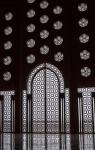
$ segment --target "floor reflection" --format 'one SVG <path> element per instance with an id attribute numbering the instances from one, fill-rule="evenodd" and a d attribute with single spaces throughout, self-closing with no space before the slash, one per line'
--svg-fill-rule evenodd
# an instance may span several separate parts
<path id="1" fill-rule="evenodd" d="M 0 134 L 0 150 L 95 150 L 95 135 L 91 134 L 78 135 L 62 134 L 61 135 L 57 134 L 25 134 L 7 134 L 3 133 L 5 134 Z"/>

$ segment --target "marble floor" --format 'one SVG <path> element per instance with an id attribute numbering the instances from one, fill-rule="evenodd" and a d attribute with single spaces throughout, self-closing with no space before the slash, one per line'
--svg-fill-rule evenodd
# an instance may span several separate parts
<path id="1" fill-rule="evenodd" d="M 91 134 L 77 135 L 78 134 L 73 135 L 67 134 L 60 134 L 62 135 L 56 134 L 8 134 L 2 133 L 4 134 L 0 134 L 0 150 L 95 150 L 95 135 Z"/>

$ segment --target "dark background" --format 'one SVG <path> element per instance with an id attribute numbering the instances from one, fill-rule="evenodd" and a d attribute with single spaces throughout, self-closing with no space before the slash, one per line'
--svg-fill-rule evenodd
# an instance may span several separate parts
<path id="1" fill-rule="evenodd" d="M 44 11 L 40 9 L 39 4 L 41 0 L 37 1 L 33 4 L 27 4 L 25 0 L 0 0 L 0 90 L 15 90 L 16 92 L 15 101 L 16 99 L 16 132 L 21 132 L 21 118 L 22 90 L 26 89 L 26 83 L 29 73 L 38 65 L 44 62 L 48 62 L 57 66 L 62 73 L 64 78 L 65 84 L 65 88 L 70 88 L 71 111 L 71 133 L 75 133 L 78 132 L 78 123 L 77 92 L 77 88 L 82 87 L 95 87 L 95 0 L 71 0 L 73 1 L 65 0 L 48 0 L 50 3 L 49 8 Z M 40 39 L 39 32 L 44 28 L 48 30 L 50 34 L 49 38 L 45 40 L 45 44 L 46 44 L 50 47 L 50 51 L 48 55 L 44 56 L 41 55 L 39 50 L 40 46 L 44 44 L 43 40 Z M 87 78 L 81 77 L 80 71 L 85 65 L 91 68 L 92 72 L 91 76 Z M 86 61 L 80 60 L 80 53 L 83 49 L 87 49 L 91 54 L 90 59 Z M 51 25 L 57 20 L 61 20 L 63 23 L 63 27 L 61 31 L 55 32 Z M 64 41 L 62 45 L 58 47 L 54 46 L 53 42 L 53 38 L 58 35 L 60 35 L 63 37 Z M 64 60 L 59 63 L 54 61 L 54 54 L 58 51 L 62 51 L 64 54 Z M 89 34 L 90 38 L 89 42 L 85 44 L 81 44 L 79 41 L 79 36 L 84 33 Z M 39 17 L 43 14 L 47 14 L 50 18 L 49 23 L 43 26 L 39 21 Z M 58 17 L 53 14 L 52 9 L 57 5 L 61 5 L 63 9 L 63 13 Z M 78 20 L 84 17 L 88 19 L 89 25 L 83 29 L 78 26 Z M 30 35 L 30 34 L 26 32 L 26 26 L 33 22 L 36 26 L 37 31 Z M 26 18 L 26 12 L 32 7 L 36 12 L 36 16 L 33 20 Z M 26 41 L 30 38 L 34 38 L 36 42 L 36 46 L 32 49 L 28 49 L 26 46 Z M 3 50 L 3 43 L 7 40 L 12 40 L 13 46 L 11 50 L 7 51 Z M 31 53 L 36 56 L 36 62 L 31 65 L 27 64 L 26 57 Z M 77 8 L 81 2 L 88 3 L 88 10 L 85 12 L 79 12 Z M 9 22 L 4 21 L 4 14 L 9 11 L 13 12 L 14 16 L 13 20 Z M 13 30 L 13 34 L 7 37 L 4 35 L 3 30 L 8 25 L 12 26 Z M 12 57 L 13 60 L 11 65 L 7 66 L 3 66 L 3 58 L 8 55 Z M 10 71 L 12 74 L 12 79 L 7 82 L 3 81 L 2 74 L 7 71 Z"/>

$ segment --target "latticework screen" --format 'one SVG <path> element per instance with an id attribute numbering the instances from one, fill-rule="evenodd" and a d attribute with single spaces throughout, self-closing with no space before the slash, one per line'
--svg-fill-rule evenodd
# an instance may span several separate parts
<path id="1" fill-rule="evenodd" d="M 93 0 L 84 1 L 80 0 L 76 1 L 76 0 L 71 1 L 67 0 L 19 0 L 0 0 L 0 131 L 1 133 L 5 132 L 10 133 L 10 132 L 21 133 L 87 133 L 95 133 L 95 33 L 95 1 Z"/>

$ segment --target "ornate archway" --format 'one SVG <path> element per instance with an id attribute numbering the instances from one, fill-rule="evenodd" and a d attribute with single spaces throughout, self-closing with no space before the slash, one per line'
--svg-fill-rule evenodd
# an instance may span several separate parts
<path id="1" fill-rule="evenodd" d="M 58 133 L 63 131 L 63 117 L 63 110 L 64 92 L 64 80 L 60 71 L 54 66 L 50 64 L 46 63 L 45 63 L 43 64 L 42 64 L 36 68 L 34 70 L 31 74 L 30 72 L 29 78 L 27 84 L 28 103 L 28 113 L 27 111 L 28 117 L 27 115 L 28 121 L 28 132 L 34 132 L 41 133 L 39 132 L 52 133 Z"/>

